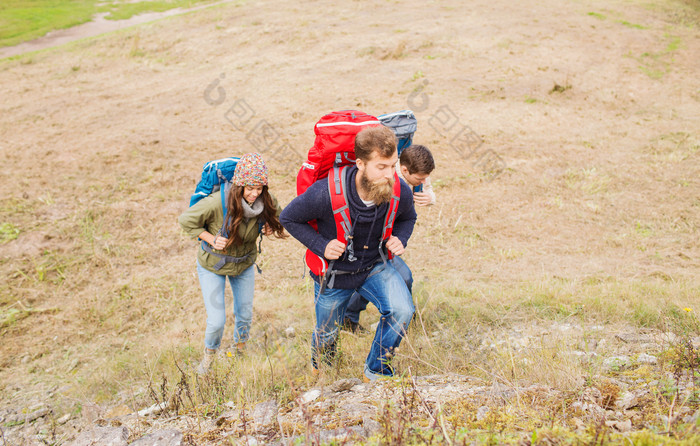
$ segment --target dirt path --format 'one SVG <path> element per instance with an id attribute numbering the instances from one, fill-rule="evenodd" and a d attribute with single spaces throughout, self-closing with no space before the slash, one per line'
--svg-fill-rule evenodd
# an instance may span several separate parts
<path id="1" fill-rule="evenodd" d="M 624 1 L 477 1 L 350 3 L 321 0 L 309 5 L 263 1 L 218 6 L 75 43 L 67 47 L 0 62 L 0 223 L 8 223 L 2 237 L 17 238 L 0 244 L 0 308 L 4 317 L 0 350 L 0 384 L 12 394 L 55 386 L 52 402 L 69 406 L 77 399 L 107 405 L 144 381 L 147 367 L 156 368 L 164 350 L 192 356 L 199 346 L 204 314 L 193 269 L 194 243 L 182 237 L 175 222 L 195 185 L 198 168 L 210 159 L 259 149 L 274 167 L 273 189 L 282 204 L 293 198 L 295 173 L 313 139 L 312 124 L 328 110 L 355 108 L 378 114 L 413 107 L 420 122 L 415 141 L 429 145 L 435 154 L 437 206 L 422 210 L 405 259 L 438 300 L 506 306 L 532 295 L 577 297 L 599 291 L 601 305 L 616 298 L 632 319 L 645 301 L 661 306 L 700 307 L 700 159 L 700 18 L 692 2 L 675 1 L 657 5 Z M 310 291 L 300 278 L 302 249 L 295 241 L 265 243 L 264 274 L 259 277 L 255 330 L 295 324 L 300 332 L 312 327 Z M 480 147 L 459 136 L 462 129 L 484 140 Z M 505 168 L 492 182 L 487 166 Z"/>
<path id="2" fill-rule="evenodd" d="M 176 8 L 162 12 L 153 12 L 140 14 L 124 20 L 105 20 L 106 13 L 96 14 L 92 21 L 70 28 L 49 32 L 43 37 L 12 46 L 0 48 L 0 59 L 58 46 L 81 39 L 92 37 L 141 24 L 152 22 L 160 19 L 195 11 L 233 1 L 234 0 L 223 0 L 218 2 L 189 8 Z"/>

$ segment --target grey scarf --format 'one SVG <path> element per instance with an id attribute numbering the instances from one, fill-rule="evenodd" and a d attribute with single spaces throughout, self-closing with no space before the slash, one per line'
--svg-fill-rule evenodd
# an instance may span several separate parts
<path id="1" fill-rule="evenodd" d="M 262 212 L 264 208 L 264 204 L 261 196 L 260 195 L 252 205 L 248 204 L 245 199 L 241 198 L 242 204 L 243 214 L 244 218 L 249 219 L 258 217 Z"/>

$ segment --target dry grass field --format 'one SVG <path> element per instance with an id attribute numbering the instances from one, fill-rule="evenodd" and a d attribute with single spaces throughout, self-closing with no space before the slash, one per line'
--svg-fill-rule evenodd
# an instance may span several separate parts
<path id="1" fill-rule="evenodd" d="M 293 199 L 295 174 L 313 140 L 313 123 L 327 111 L 355 108 L 375 114 L 413 108 L 420 123 L 414 141 L 431 147 L 438 166 L 432 177 L 439 203 L 418 210 L 418 222 L 404 258 L 413 270 L 419 315 L 395 362 L 404 377 L 456 373 L 514 389 L 543 384 L 564 393 L 547 401 L 523 398 L 476 422 L 472 405 L 444 407 L 445 426 L 416 423 L 400 432 L 385 430 L 369 443 L 420 443 L 623 444 L 691 444 L 699 438 L 698 411 L 700 277 L 700 4 L 696 1 L 413 1 L 287 3 L 251 0 L 224 4 L 54 48 L 0 61 L 0 407 L 26 412 L 42 405 L 56 418 L 72 413 L 74 428 L 142 408 L 173 395 L 184 381 L 191 393 L 180 408 L 203 419 L 219 412 L 227 400 L 248 407 L 273 397 L 284 405 L 315 385 L 308 372 L 308 343 L 313 324 L 313 287 L 302 266 L 303 247 L 294 240 L 264 240 L 256 289 L 253 339 L 245 359 L 222 359 L 214 379 L 196 381 L 189 368 L 200 359 L 205 316 L 194 265 L 196 244 L 181 233 L 177 224 L 206 160 L 259 150 L 272 166 L 271 190 L 284 205 Z M 321 382 L 359 376 L 372 337 L 343 334 L 341 362 L 321 375 Z M 604 419 L 631 419 L 633 435 L 599 418 L 572 415 L 571 402 L 593 387 L 603 394 Z M 650 387 L 649 399 L 632 415 L 611 409 L 617 397 L 608 378 Z M 620 369 L 604 367 L 605 357 L 654 353 L 657 364 Z M 635 350 L 615 335 L 673 333 L 651 350 Z M 197 444 L 228 444 L 236 440 L 201 437 L 192 425 L 189 438 Z M 44 441 L 61 445 L 75 434 L 67 432 Z M 362 316 L 369 327 L 377 318 L 376 309 Z"/>

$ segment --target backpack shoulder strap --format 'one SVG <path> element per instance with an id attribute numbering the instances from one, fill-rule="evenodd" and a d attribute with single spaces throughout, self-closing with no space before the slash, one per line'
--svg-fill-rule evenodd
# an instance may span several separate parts
<path id="1" fill-rule="evenodd" d="M 340 168 L 336 166 L 329 171 L 328 180 L 329 191 L 334 218 L 336 225 L 337 239 L 343 243 L 347 243 L 347 237 L 351 231 L 351 225 L 349 209 L 347 204 L 346 185 L 346 178 L 347 167 Z"/>
<path id="2" fill-rule="evenodd" d="M 347 178 L 350 166 L 346 165 L 341 167 L 335 166 L 329 171 L 328 179 L 329 191 L 334 218 L 336 225 L 336 238 L 346 245 L 346 249 L 348 253 L 348 260 L 352 262 L 357 259 L 354 255 L 353 240 L 353 228 L 347 197 Z"/>
<path id="3" fill-rule="evenodd" d="M 400 181 L 397 173 L 395 171 L 394 178 L 393 194 L 389 203 L 389 207 L 385 218 L 381 240 L 385 242 L 391 237 L 394 223 L 397 213 L 400 201 L 401 189 Z M 390 251 L 387 256 L 391 259 L 393 256 Z M 380 243 L 380 251 L 383 244 Z"/>
<path id="4" fill-rule="evenodd" d="M 230 193 L 231 183 L 227 181 L 222 186 L 220 190 L 221 201 L 223 214 L 223 223 L 220 232 L 222 236 L 228 238 L 227 229 L 226 231 L 227 223 L 227 195 Z"/>

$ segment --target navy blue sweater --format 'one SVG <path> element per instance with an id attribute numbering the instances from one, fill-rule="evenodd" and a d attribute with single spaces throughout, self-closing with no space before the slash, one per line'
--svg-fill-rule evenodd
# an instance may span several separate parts
<path id="1" fill-rule="evenodd" d="M 368 207 L 361 200 L 357 192 L 355 178 L 358 171 L 354 165 L 347 172 L 347 193 L 351 222 L 354 226 L 354 253 L 357 260 L 349 262 L 347 250 L 334 264 L 333 269 L 350 272 L 354 274 L 341 274 L 336 276 L 333 288 L 346 289 L 355 289 L 362 285 L 369 273 L 369 268 L 381 259 L 378 249 L 389 203 Z M 294 199 L 280 214 L 280 221 L 287 231 L 315 254 L 323 257 L 326 246 L 331 240 L 336 239 L 336 227 L 331 204 L 327 177 L 311 185 L 306 192 Z M 395 219 L 392 235 L 400 239 L 405 247 L 412 233 L 417 216 L 414 208 L 411 188 L 401 179 L 401 192 L 398 211 Z M 313 219 L 317 220 L 319 232 L 315 231 L 307 222 Z M 319 282 L 318 277 L 312 273 L 313 279 Z"/>

